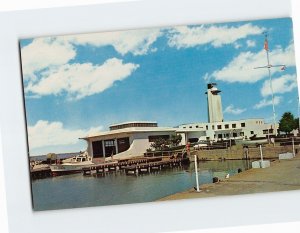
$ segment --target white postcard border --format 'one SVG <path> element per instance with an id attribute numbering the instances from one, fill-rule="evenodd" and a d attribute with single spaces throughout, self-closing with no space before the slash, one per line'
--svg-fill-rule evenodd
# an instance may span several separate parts
<path id="1" fill-rule="evenodd" d="M 107 4 L 101 5 L 34 10 L 0 13 L 0 26 L 1 30 L 0 45 L 0 102 L 1 112 L 0 116 L 4 170 L 8 213 L 9 227 L 11 233 L 64 232 L 82 233 L 87 231 L 93 232 L 162 232 L 180 230 L 188 230 L 213 227 L 220 227 L 289 221 L 299 221 L 299 214 L 295 211 L 300 210 L 299 191 L 272 193 L 176 201 L 110 206 L 36 212 L 32 211 L 25 129 L 25 125 L 19 55 L 18 40 L 24 38 L 51 35 L 57 35 L 92 32 L 186 24 L 236 21 L 285 17 L 290 17 L 290 3 L 286 0 L 228 0 L 224 1 L 216 0 L 188 0 L 184 1 L 174 0 L 154 1 Z"/>

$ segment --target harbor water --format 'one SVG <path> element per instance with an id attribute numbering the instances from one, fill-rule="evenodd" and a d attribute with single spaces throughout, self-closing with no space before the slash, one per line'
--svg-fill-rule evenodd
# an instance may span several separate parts
<path id="1" fill-rule="evenodd" d="M 194 163 L 191 163 L 190 166 L 174 168 L 153 173 L 136 176 L 127 176 L 122 172 L 118 172 L 108 173 L 104 176 L 84 176 L 80 173 L 78 174 L 34 180 L 32 182 L 33 206 L 35 210 L 47 210 L 84 207 L 123 204 L 149 202 L 157 200 L 166 196 L 170 195 L 190 189 L 196 186 Z M 242 160 L 238 160 L 228 161 L 218 161 L 200 162 L 198 165 L 199 184 L 212 183 L 213 177 L 218 177 L 223 180 L 226 174 L 233 175 L 237 173 L 239 168 L 243 170 L 249 169 L 250 161 Z"/>

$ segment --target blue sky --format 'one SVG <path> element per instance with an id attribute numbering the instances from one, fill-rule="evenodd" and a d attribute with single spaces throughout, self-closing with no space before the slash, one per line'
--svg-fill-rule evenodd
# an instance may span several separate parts
<path id="1" fill-rule="evenodd" d="M 30 155 L 37 155 L 52 152 L 71 152 L 85 149 L 86 143 L 77 139 L 88 134 L 106 130 L 110 124 L 136 120 L 146 120 L 157 121 L 160 126 L 174 126 L 185 123 L 207 121 L 206 87 L 208 82 L 216 82 L 221 90 L 224 115 L 225 120 L 229 120 L 261 117 L 268 121 L 272 119 L 271 95 L 269 86 L 267 69 L 254 70 L 253 67 L 266 65 L 266 54 L 264 48 L 264 32 L 268 32 L 271 65 L 286 64 L 288 68 L 284 71 L 274 67 L 272 73 L 277 119 L 286 111 L 290 111 L 297 116 L 297 101 L 298 95 L 293 43 L 292 22 L 290 18 L 243 22 L 146 29 L 90 34 L 28 39 L 21 40 L 21 52 Z"/>

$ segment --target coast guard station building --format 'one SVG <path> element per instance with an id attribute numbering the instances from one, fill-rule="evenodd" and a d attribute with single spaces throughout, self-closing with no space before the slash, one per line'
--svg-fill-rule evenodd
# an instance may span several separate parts
<path id="1" fill-rule="evenodd" d="M 208 110 L 207 108 L 208 116 L 208 123 L 196 123 L 186 124 L 180 125 L 176 132 L 181 133 L 183 137 L 183 141 L 188 142 L 194 142 L 208 140 L 212 141 L 216 141 L 232 139 L 249 139 L 254 136 L 259 138 L 263 137 L 267 138 L 275 135 L 274 125 L 265 123 L 263 118 L 259 118 L 249 119 L 230 121 L 224 121 L 223 117 L 221 97 L 219 94 L 221 91 L 217 88 L 215 83 L 211 83 L 207 85 L 207 96 Z M 275 126 L 276 128 L 279 126 Z"/>

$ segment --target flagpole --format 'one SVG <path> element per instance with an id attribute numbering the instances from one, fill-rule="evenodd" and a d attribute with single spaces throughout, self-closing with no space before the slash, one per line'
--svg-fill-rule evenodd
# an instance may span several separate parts
<path id="1" fill-rule="evenodd" d="M 271 89 L 272 99 L 273 116 L 274 132 L 276 137 L 276 114 L 275 110 L 274 95 L 272 81 L 271 72 L 270 68 L 271 69 L 270 61 L 269 56 L 268 37 L 267 39 L 268 35 L 266 33 L 265 38 L 265 48 L 267 56 L 267 65 L 269 77 L 270 89 Z"/>
<path id="2" fill-rule="evenodd" d="M 272 68 L 281 67 L 281 70 L 285 70 L 286 66 L 287 65 L 282 64 L 274 65 L 270 64 L 269 53 L 268 36 L 268 35 L 265 31 L 264 35 L 265 35 L 264 49 L 266 50 L 267 60 L 267 65 L 265 66 L 256 67 L 253 69 L 263 69 L 267 68 L 268 69 L 269 83 L 271 91 L 272 100 L 273 116 L 274 132 L 275 137 L 277 133 L 276 124 L 276 116 L 275 107 L 274 94 L 272 82 L 271 70 Z M 300 123 L 300 118 L 299 121 Z"/>

